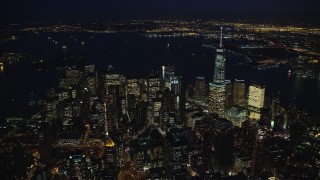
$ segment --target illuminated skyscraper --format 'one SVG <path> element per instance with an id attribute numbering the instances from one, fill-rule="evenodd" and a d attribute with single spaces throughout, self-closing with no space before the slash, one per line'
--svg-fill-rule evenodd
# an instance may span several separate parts
<path id="1" fill-rule="evenodd" d="M 147 83 L 147 88 L 148 98 L 148 102 L 150 102 L 153 100 L 151 99 L 155 99 L 157 95 L 157 92 L 160 91 L 160 80 L 159 78 L 155 76 L 152 76 L 148 78 Z"/>
<path id="2" fill-rule="evenodd" d="M 127 94 L 130 94 L 136 96 L 134 97 L 139 97 L 140 95 L 140 87 L 138 83 L 138 79 L 128 79 L 127 84 Z"/>
<path id="3" fill-rule="evenodd" d="M 216 50 L 215 67 L 214 75 L 213 80 L 214 83 L 223 83 L 225 80 L 225 60 L 226 62 L 225 55 L 225 49 L 223 49 L 222 39 L 223 37 L 222 30 L 224 29 L 221 27 L 220 43 L 218 48 Z"/>
<path id="4" fill-rule="evenodd" d="M 173 76 L 171 77 L 170 78 L 170 89 L 173 93 L 174 92 L 175 95 L 180 96 L 181 96 L 181 78 L 183 77 L 179 76 Z"/>
<path id="5" fill-rule="evenodd" d="M 123 87 L 125 84 L 125 77 L 122 75 L 115 73 L 108 73 L 107 75 L 106 73 L 105 80 L 105 84 L 106 94 L 110 94 L 109 90 L 115 87 L 119 88 L 121 94 L 124 94 L 124 92 L 123 92 L 125 88 Z"/>
<path id="6" fill-rule="evenodd" d="M 171 76 L 172 78 L 175 74 L 175 70 L 174 66 L 170 65 L 166 65 L 168 66 L 162 66 L 161 69 L 161 89 L 167 88 L 171 89 Z"/>
<path id="7" fill-rule="evenodd" d="M 141 99 L 141 88 L 139 84 L 139 80 L 137 79 L 128 79 L 127 82 L 127 96 L 126 96 L 128 107 L 128 114 L 130 118 L 131 119 L 135 119 L 136 115 L 136 110 L 137 104 Z"/>
<path id="8" fill-rule="evenodd" d="M 253 84 L 249 86 L 248 106 L 248 107 L 250 114 L 250 118 L 259 119 L 260 119 L 261 114 L 261 108 L 265 107 L 264 106 L 265 92 L 265 87 L 259 85 Z"/>
<path id="9" fill-rule="evenodd" d="M 264 105 L 264 99 L 265 91 L 265 87 L 253 84 L 251 86 L 250 84 L 249 91 L 248 106 L 259 109 L 263 107 Z"/>
<path id="10" fill-rule="evenodd" d="M 159 74 L 150 74 L 147 80 L 147 85 L 148 103 L 148 108 L 147 117 L 150 125 L 156 123 L 159 118 L 159 110 L 161 106 L 161 105 L 158 95 L 159 97 L 160 85 L 160 79 L 158 75 Z"/>
<path id="11" fill-rule="evenodd" d="M 225 83 L 211 83 L 209 84 L 210 92 L 209 96 L 210 104 L 210 111 L 211 111 L 218 114 L 220 117 L 224 117 L 225 108 L 225 104 L 226 98 L 225 100 L 226 87 Z"/>
<path id="12" fill-rule="evenodd" d="M 218 114 L 221 118 L 225 116 L 226 102 L 226 93 L 228 88 L 226 87 L 230 87 L 230 81 L 225 81 L 225 56 L 222 41 L 223 36 L 222 31 L 222 26 L 221 29 L 220 44 L 216 51 L 215 66 L 215 70 L 213 80 L 213 82 L 209 84 L 210 94 L 209 92 L 210 108 L 209 110 L 213 112 Z"/>
<path id="13" fill-rule="evenodd" d="M 234 105 L 242 107 L 245 107 L 245 84 L 244 80 L 237 80 L 237 78 L 234 82 L 233 87 L 233 101 Z"/>
<path id="14" fill-rule="evenodd" d="M 124 76 L 114 72 L 113 66 L 109 66 L 107 74 L 105 76 L 105 81 L 104 85 L 105 89 L 105 97 L 104 102 L 105 100 L 106 121 L 108 122 L 108 126 L 109 130 L 112 129 L 118 129 L 119 127 L 119 123 L 122 115 L 126 115 L 127 111 L 126 90 L 127 89 L 126 84 L 126 80 Z"/>

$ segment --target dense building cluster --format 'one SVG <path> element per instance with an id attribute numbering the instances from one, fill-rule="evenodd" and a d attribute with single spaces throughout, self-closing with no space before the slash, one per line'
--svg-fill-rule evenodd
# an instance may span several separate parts
<path id="1" fill-rule="evenodd" d="M 175 179 L 188 178 L 195 179 L 231 177 L 243 179 L 251 177 L 308 178 L 317 176 L 319 166 L 318 151 L 319 134 L 317 134 L 316 124 L 301 126 L 313 131 L 308 134 L 300 127 L 301 123 L 313 123 L 307 117 L 295 109 L 289 109 L 282 107 L 278 98 L 274 97 L 271 103 L 267 104 L 265 100 L 265 87 L 255 84 L 246 85 L 243 80 L 224 81 L 217 85 L 216 80 L 208 85 L 203 77 L 197 77 L 194 88 L 185 88 L 182 82 L 182 77 L 176 74 L 174 66 L 169 65 L 161 67 L 159 71 L 152 71 L 147 77 L 139 78 L 128 78 L 116 72 L 112 66 L 108 67 L 107 73 L 101 76 L 95 69 L 94 65 L 82 67 L 65 67 L 65 78 L 60 80 L 59 89 L 48 89 L 46 104 L 42 111 L 35 115 L 23 125 L 18 125 L 15 119 L 9 119 L 7 123 L 8 127 L 16 128 L 22 135 L 21 140 L 16 137 L 9 137 L 0 142 L 9 149 L 2 149 L 2 154 L 8 153 L 12 150 L 22 153 L 26 161 L 20 162 L 14 166 L 27 168 L 20 168 L 20 174 L 15 172 L 15 176 L 27 177 L 33 175 L 40 179 L 47 177 L 55 179 L 65 178 L 92 179 L 97 177 L 103 179 L 128 179 L 133 178 L 150 179 Z M 9 169 L 11 165 L 1 165 Z M 13 158 L 19 158 L 22 154 Z"/>
<path id="2" fill-rule="evenodd" d="M 265 85 L 236 79 L 232 80 L 225 80 L 226 50 L 222 43 L 222 30 L 221 41 L 216 53 L 214 75 L 208 83 L 204 77 L 197 77 L 194 86 L 184 84 L 183 77 L 176 73 L 174 65 L 164 65 L 142 77 L 127 77 L 119 72 L 111 65 L 106 68 L 106 73 L 97 72 L 95 65 L 63 67 L 64 76 L 58 83 L 58 88 L 47 89 L 44 107 L 30 119 L 8 118 L 1 130 L 9 133 L 1 139 L 0 163 L 1 175 L 6 174 L 8 179 L 30 178 L 41 179 L 181 179 L 269 179 L 319 179 L 320 157 L 319 117 L 296 109 L 294 105 L 284 107 L 277 96 L 267 97 Z"/>

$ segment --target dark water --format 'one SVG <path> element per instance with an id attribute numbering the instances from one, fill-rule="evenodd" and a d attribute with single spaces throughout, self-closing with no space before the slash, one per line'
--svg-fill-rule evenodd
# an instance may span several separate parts
<path id="1" fill-rule="evenodd" d="M 28 109 L 24 102 L 30 99 L 30 93 L 34 92 L 32 98 L 43 93 L 45 88 L 53 86 L 57 83 L 59 76 L 55 70 L 43 71 L 38 71 L 31 62 L 40 59 L 46 61 L 50 60 L 67 58 L 75 54 L 83 55 L 87 56 L 87 64 L 95 64 L 100 73 L 105 72 L 109 64 L 111 64 L 122 73 L 126 75 L 135 75 L 139 76 L 146 75 L 152 69 L 160 69 L 160 65 L 167 64 L 174 64 L 178 74 L 182 75 L 187 83 L 194 84 L 195 80 L 197 76 L 203 76 L 209 81 L 212 79 L 214 66 L 214 50 L 202 47 L 202 43 L 219 43 L 217 42 L 208 42 L 201 38 L 168 38 L 148 39 L 138 34 L 132 33 L 102 34 L 84 33 L 70 33 L 14 33 L 19 38 L 18 40 L 0 44 L 0 54 L 7 52 L 16 52 L 29 55 L 22 62 L 9 66 L 5 66 L 5 71 L 0 73 L 0 119 L 10 115 L 26 113 Z M 244 79 L 249 83 L 253 81 L 262 82 L 266 83 L 268 94 L 271 94 L 281 90 L 281 99 L 286 104 L 294 102 L 301 108 L 311 112 L 318 112 L 320 100 L 320 80 L 304 79 L 292 77 L 288 76 L 287 69 L 283 68 L 261 72 L 254 70 L 234 65 L 244 61 L 244 57 L 229 54 L 227 57 L 227 64 L 226 75 L 227 79 Z M 61 49 L 62 44 L 69 47 L 65 50 Z M 57 44 L 53 43 L 53 40 L 60 42 Z M 168 42 L 170 45 L 169 49 L 167 46 Z M 226 44 L 231 43 L 226 40 Z M 51 41 L 47 38 L 52 37 Z M 81 45 L 82 40 L 85 44 Z"/>

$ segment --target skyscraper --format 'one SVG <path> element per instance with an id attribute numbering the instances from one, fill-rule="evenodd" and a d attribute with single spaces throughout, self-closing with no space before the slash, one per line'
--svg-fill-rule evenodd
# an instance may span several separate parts
<path id="1" fill-rule="evenodd" d="M 149 123 L 149 124 L 153 124 L 157 122 L 159 119 L 159 110 L 161 106 L 159 98 L 160 90 L 160 79 L 158 75 L 159 74 L 150 74 L 147 80 L 147 85 L 148 103 L 148 108 L 147 115 Z"/>
<path id="2" fill-rule="evenodd" d="M 280 98 L 278 97 L 274 97 L 272 101 L 271 108 L 271 127 L 272 128 L 277 127 L 275 128 L 280 128 L 286 129 L 287 127 L 287 123 L 288 115 L 286 110 L 284 109 L 286 108 L 281 107 Z"/>
<path id="3" fill-rule="evenodd" d="M 174 66 L 170 65 L 166 65 L 168 66 L 162 66 L 161 69 L 161 89 L 167 88 L 171 89 L 171 76 L 172 78 L 175 74 L 175 70 Z"/>
<path id="4" fill-rule="evenodd" d="M 207 86 L 205 82 L 205 78 L 203 77 L 197 77 L 194 93 L 194 98 L 197 100 L 202 101 L 207 99 Z"/>
<path id="5" fill-rule="evenodd" d="M 232 101 L 232 84 L 230 80 L 225 80 L 226 87 L 225 96 L 225 108 L 226 110 L 231 108 L 233 104 Z"/>
<path id="6" fill-rule="evenodd" d="M 280 99 L 278 97 L 274 97 L 272 101 L 271 108 L 272 117 L 271 120 L 271 128 L 274 128 L 275 121 L 276 117 L 280 112 L 281 108 L 280 103 Z"/>
<path id="7" fill-rule="evenodd" d="M 127 106 L 126 101 L 126 80 L 124 76 L 119 74 L 115 72 L 112 66 L 109 66 L 107 74 L 105 76 L 105 81 L 104 85 L 105 89 L 105 94 L 104 99 L 105 103 L 106 119 L 108 126 L 109 130 L 114 129 L 118 129 L 119 127 L 119 123 L 121 119 L 121 116 L 126 115 Z"/>
<path id="8" fill-rule="evenodd" d="M 174 76 L 170 77 L 170 90 L 177 96 L 181 96 L 181 81 L 182 77 L 180 76 Z"/>
<path id="9" fill-rule="evenodd" d="M 265 87 L 260 85 L 255 84 L 251 84 L 249 87 L 248 105 L 249 113 L 250 111 L 249 117 L 255 119 L 259 120 L 261 115 L 261 108 L 265 107 L 264 106 L 265 92 Z"/>
<path id="10" fill-rule="evenodd" d="M 147 81 L 147 88 L 148 98 L 148 102 L 150 102 L 157 97 L 157 92 L 160 91 L 160 79 L 156 76 L 150 76 Z"/>
<path id="11" fill-rule="evenodd" d="M 213 112 L 218 114 L 220 117 L 224 117 L 225 115 L 226 101 L 226 95 L 227 85 L 230 84 L 230 81 L 225 81 L 225 49 L 223 49 L 222 39 L 223 37 L 222 30 L 224 29 L 221 27 L 220 43 L 218 48 L 216 49 L 215 68 L 213 80 L 213 82 L 209 84 L 210 93 L 209 96 L 210 104 L 210 108 L 209 110 Z"/>
<path id="12" fill-rule="evenodd" d="M 210 108 L 209 110 L 213 112 L 218 114 L 220 117 L 224 117 L 226 97 L 225 95 L 226 91 L 226 84 L 224 83 L 209 83 L 210 92 L 209 96 L 210 104 Z"/>
<path id="13" fill-rule="evenodd" d="M 131 94 L 135 96 L 137 99 L 140 95 L 140 89 L 138 81 L 138 79 L 128 79 L 127 82 L 127 94 Z"/>
<path id="14" fill-rule="evenodd" d="M 222 40 L 223 36 L 222 32 L 223 28 L 221 26 L 220 42 L 219 46 L 216 50 L 215 67 L 214 75 L 213 80 L 214 83 L 223 83 L 225 80 L 225 60 L 226 62 L 225 55 L 225 49 L 223 47 Z"/>
<path id="15" fill-rule="evenodd" d="M 239 80 L 235 79 L 233 86 L 233 101 L 234 105 L 242 107 L 245 107 L 245 81 L 243 80 Z"/>

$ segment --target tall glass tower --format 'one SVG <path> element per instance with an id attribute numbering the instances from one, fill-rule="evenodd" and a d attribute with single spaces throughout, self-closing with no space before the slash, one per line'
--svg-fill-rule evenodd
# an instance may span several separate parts
<path id="1" fill-rule="evenodd" d="M 215 67 L 213 79 L 213 83 L 209 83 L 210 94 L 209 92 L 210 107 L 210 111 L 211 111 L 217 114 L 221 117 L 225 117 L 226 101 L 226 91 L 228 86 L 231 82 L 225 80 L 225 49 L 224 51 L 222 42 L 223 36 L 222 32 L 223 28 L 221 26 L 220 42 L 219 46 L 216 50 Z"/>
<path id="2" fill-rule="evenodd" d="M 223 42 L 222 44 L 223 35 L 222 30 L 223 32 L 223 28 L 221 27 L 220 39 L 220 43 L 219 46 L 216 50 L 215 67 L 213 81 L 215 83 L 224 82 L 225 80 L 225 49 L 223 49 Z"/>

